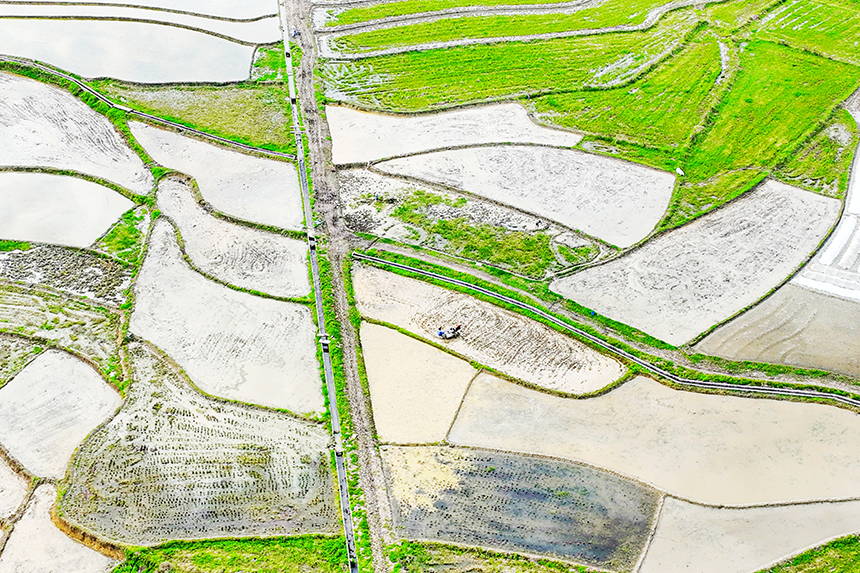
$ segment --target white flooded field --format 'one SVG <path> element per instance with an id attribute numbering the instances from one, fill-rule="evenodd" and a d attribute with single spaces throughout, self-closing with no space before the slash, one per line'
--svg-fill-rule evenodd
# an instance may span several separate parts
<path id="1" fill-rule="evenodd" d="M 138 122 L 129 122 L 133 135 L 155 160 L 166 167 L 180 171 L 192 177 L 197 181 L 201 195 L 216 209 L 239 219 L 286 229 L 299 230 L 303 229 L 303 211 L 298 176 L 294 164 L 256 157 L 236 152 Z"/>
<path id="2" fill-rule="evenodd" d="M 235 291 L 211 281 L 191 269 L 182 258 L 172 226 L 164 221 L 156 221 L 151 237 L 147 255 L 137 279 L 135 288 L 136 302 L 130 325 L 131 331 L 154 344 L 173 358 L 202 390 L 216 396 L 266 406 L 286 409 L 301 414 L 322 413 L 324 409 L 322 388 L 314 338 L 316 331 L 309 308 L 301 304 L 281 302 Z"/>
<path id="3" fill-rule="evenodd" d="M 0 19 L 0 53 L 39 60 L 87 78 L 109 77 L 136 83 L 207 82 L 230 82 L 248 79 L 255 46 L 239 44 L 207 34 L 177 27 L 136 22 L 92 20 Z M 56 38 L 63 38 L 64 42 L 57 42 Z"/>
<path id="4" fill-rule="evenodd" d="M 627 369 L 618 361 L 603 355 L 579 342 L 530 319 L 468 296 L 371 267 L 357 265 L 353 271 L 353 281 L 358 310 L 363 316 L 393 324 L 426 339 L 438 340 L 437 333 L 440 326 L 463 325 L 460 338 L 442 342 L 452 350 L 474 361 L 536 386 L 562 392 L 580 394 L 599 390 L 621 377 Z"/>
<path id="5" fill-rule="evenodd" d="M 666 498 L 654 536 L 639 573 L 675 573 L 694 571 L 698 573 L 746 573 L 763 569 L 781 560 L 838 537 L 857 532 L 860 528 L 860 501 L 810 504 L 740 509 L 707 507 L 692 504 L 672 498 Z"/>
<path id="6" fill-rule="evenodd" d="M 424 115 L 387 115 L 360 111 L 340 106 L 326 106 L 326 116 L 332 136 L 332 161 L 336 164 L 365 163 L 387 158 L 452 147 L 496 143 L 528 143 L 573 148 L 583 137 L 579 134 L 540 126 L 532 121 L 524 107 L 516 103 L 505 103 Z"/>
<path id="7" fill-rule="evenodd" d="M 45 167 L 75 170 L 110 181 L 139 194 L 146 194 L 153 188 L 153 178 L 141 160 L 129 147 L 110 121 L 64 90 L 23 77 L 0 71 L 0 166 Z"/>
<path id="8" fill-rule="evenodd" d="M 181 11 L 223 18 L 240 19 L 251 19 L 269 15 L 278 15 L 278 9 L 277 0 L 243 0 L 239 2 L 232 0 L 130 0 L 122 5 Z M 38 4 L 56 5 L 69 4 L 75 5 L 82 4 L 117 4 L 117 0 L 38 0 Z M 22 0 L 22 4 L 37 4 L 32 0 Z"/>
<path id="9" fill-rule="evenodd" d="M 135 205 L 130 200 L 108 188 L 86 180 L 65 176 L 36 173 L 0 172 L 0 239 L 40 242 L 80 247 L 88 247 L 110 228 L 123 213 Z"/>
<path id="10" fill-rule="evenodd" d="M 181 234 L 186 252 L 195 266 L 203 272 L 234 285 L 282 297 L 296 297 L 308 295 L 311 291 L 307 264 L 308 248 L 306 242 L 269 232 L 242 226 L 214 218 L 198 205 L 193 197 L 190 182 L 183 178 L 167 177 L 158 184 L 157 203 L 162 212 L 176 224 Z"/>
<path id="11" fill-rule="evenodd" d="M 742 505 L 860 497 L 860 461 L 854 453 L 860 448 L 860 419 L 852 412 L 826 405 L 701 394 L 673 390 L 645 377 L 639 377 L 602 396 L 581 400 L 560 398 L 530 390 L 483 373 L 473 381 L 447 440 L 454 444 L 552 456 L 584 462 L 639 480 L 681 498 L 715 505 Z"/>
<path id="12" fill-rule="evenodd" d="M 450 150 L 391 160 L 375 165 L 382 172 L 436 183 L 514 207 L 597 237 L 621 248 L 629 247 L 646 237 L 662 217 L 671 197 L 675 178 L 673 174 L 613 158 L 590 154 L 581 151 L 534 146 L 502 146 Z"/>
<path id="13" fill-rule="evenodd" d="M 466 362 L 394 330 L 366 322 L 361 324 L 360 337 L 370 390 L 374 421 L 378 437 L 384 442 L 405 444 L 442 442 L 445 438 L 469 383 L 477 371 Z"/>
<path id="14" fill-rule="evenodd" d="M 620 258 L 555 281 L 550 285 L 552 290 L 586 307 L 636 328 L 674 345 L 682 344 L 755 302 L 788 277 L 812 253 L 831 227 L 839 212 L 839 201 L 810 193 L 769 179 L 764 185 L 719 209 L 650 241 L 640 248 Z"/>
<path id="15" fill-rule="evenodd" d="M 20 505 L 24 500 L 29 488 L 29 484 L 27 480 L 17 473 L 0 457 L 0 521 L 5 520 L 14 514 Z"/>
<path id="16" fill-rule="evenodd" d="M 55 350 L 50 350 L 39 356 L 0 390 L 0 443 L 29 471 L 38 477 L 62 478 L 73 452 L 90 432 L 114 413 L 121 403 L 120 397 L 93 368 L 76 358 Z"/>

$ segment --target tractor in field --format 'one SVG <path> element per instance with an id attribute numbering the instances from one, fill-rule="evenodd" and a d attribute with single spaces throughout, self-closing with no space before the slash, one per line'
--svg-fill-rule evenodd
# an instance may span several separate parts
<path id="1" fill-rule="evenodd" d="M 440 339 L 448 340 L 456 338 L 460 336 L 460 332 L 462 325 L 458 325 L 452 326 L 447 329 L 441 326 L 438 329 L 438 335 Z"/>

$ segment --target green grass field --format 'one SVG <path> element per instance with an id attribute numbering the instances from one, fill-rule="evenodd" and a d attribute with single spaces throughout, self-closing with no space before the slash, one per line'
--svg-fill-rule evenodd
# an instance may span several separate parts
<path id="1" fill-rule="evenodd" d="M 785 563 L 758 573 L 854 573 L 860 570 L 860 539 L 856 536 L 849 536 L 831 542 L 821 547 L 807 551 Z"/>
<path id="2" fill-rule="evenodd" d="M 351 8 L 339 13 L 325 25 L 329 26 L 359 23 L 382 18 L 422 13 L 454 8 L 472 6 L 525 5 L 551 3 L 556 3 L 565 0 L 402 0 L 395 2 L 383 3 L 367 6 Z"/>
<path id="3" fill-rule="evenodd" d="M 710 24 L 719 30 L 728 32 L 744 26 L 772 6 L 781 0 L 747 0 L 745 1 L 735 1 L 713 4 L 706 7 L 703 14 Z"/>
<path id="4" fill-rule="evenodd" d="M 524 95 L 576 90 L 588 85 L 597 85 L 634 79 L 650 63 L 680 45 L 686 36 L 695 28 L 697 21 L 691 10 L 671 12 L 660 24 L 645 32 L 612 33 L 590 37 L 558 39 L 538 42 L 516 42 L 407 53 L 367 59 L 355 64 L 347 76 L 341 71 L 349 65 L 330 62 L 323 66 L 321 75 L 328 80 L 327 92 L 361 105 L 396 111 L 416 111 Z"/>
<path id="5" fill-rule="evenodd" d="M 133 265 L 137 265 L 143 250 L 144 235 L 138 227 L 144 218 L 144 213 L 135 214 L 135 208 L 123 214 L 119 222 L 112 227 L 97 243 L 97 247 Z"/>
<path id="6" fill-rule="evenodd" d="M 759 27 L 758 36 L 764 39 L 782 42 L 832 58 L 851 63 L 860 64 L 860 12 L 857 1 L 849 0 L 841 2 L 834 0 L 791 0 L 779 6 L 762 19 Z"/>

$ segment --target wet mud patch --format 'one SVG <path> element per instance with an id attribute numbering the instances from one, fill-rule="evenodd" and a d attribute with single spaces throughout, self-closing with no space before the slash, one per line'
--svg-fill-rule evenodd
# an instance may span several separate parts
<path id="1" fill-rule="evenodd" d="M 38 354 L 35 343 L 22 338 L 0 335 L 0 389 L 4 385 Z"/>
<path id="2" fill-rule="evenodd" d="M 545 555 L 626 571 L 632 568 L 644 546 L 658 499 L 657 491 L 607 473 L 572 463 L 506 453 L 443 447 L 388 447 L 381 449 L 394 511 L 395 532 L 407 538 L 445 541 Z"/>

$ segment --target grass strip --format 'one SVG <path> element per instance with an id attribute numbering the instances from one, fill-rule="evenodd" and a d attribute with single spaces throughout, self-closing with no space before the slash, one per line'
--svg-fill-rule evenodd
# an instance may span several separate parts
<path id="1" fill-rule="evenodd" d="M 860 537 L 852 535 L 829 542 L 824 545 L 805 552 L 789 560 L 758 573 L 854 573 L 860 569 Z"/>

